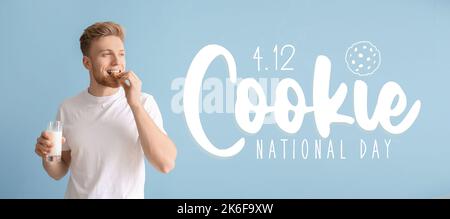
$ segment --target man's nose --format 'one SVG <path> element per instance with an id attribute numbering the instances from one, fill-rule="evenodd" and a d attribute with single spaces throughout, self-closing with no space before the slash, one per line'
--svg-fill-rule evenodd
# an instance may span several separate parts
<path id="1" fill-rule="evenodd" d="M 112 64 L 115 65 L 121 64 L 121 62 L 120 64 L 121 60 L 118 54 L 114 54 L 112 60 Z"/>

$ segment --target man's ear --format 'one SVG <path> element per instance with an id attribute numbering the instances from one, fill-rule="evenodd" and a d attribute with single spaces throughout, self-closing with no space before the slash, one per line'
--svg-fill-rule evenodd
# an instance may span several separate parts
<path id="1" fill-rule="evenodd" d="M 92 68 L 92 64 L 89 57 L 85 56 L 84 55 L 82 61 L 85 68 L 90 71 Z"/>

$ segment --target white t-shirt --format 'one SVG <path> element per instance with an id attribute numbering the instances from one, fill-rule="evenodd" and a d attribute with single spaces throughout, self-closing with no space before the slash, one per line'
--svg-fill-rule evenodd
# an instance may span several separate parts
<path id="1" fill-rule="evenodd" d="M 66 141 L 61 150 L 71 150 L 70 177 L 65 195 L 66 198 L 144 198 L 145 170 L 145 157 L 140 144 L 139 136 L 134 117 L 126 99 L 123 87 L 113 95 L 109 96 L 97 97 L 88 93 L 87 89 L 78 95 L 64 101 L 60 106 L 57 117 L 63 124 L 63 135 Z M 162 117 L 157 104 L 151 95 L 142 92 L 141 101 L 145 109 L 158 127 L 164 132 Z"/>

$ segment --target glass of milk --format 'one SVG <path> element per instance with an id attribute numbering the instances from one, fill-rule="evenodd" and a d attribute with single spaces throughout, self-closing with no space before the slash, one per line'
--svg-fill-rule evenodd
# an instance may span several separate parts
<path id="1" fill-rule="evenodd" d="M 62 137 L 63 123 L 60 121 L 51 121 L 48 127 L 46 132 L 50 135 L 50 140 L 52 141 L 53 147 L 52 147 L 50 152 L 47 156 L 47 161 L 60 161 L 61 159 L 62 141 Z"/>

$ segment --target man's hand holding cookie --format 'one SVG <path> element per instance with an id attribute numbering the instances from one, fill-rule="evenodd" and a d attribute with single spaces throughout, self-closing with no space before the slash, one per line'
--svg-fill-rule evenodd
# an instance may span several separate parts
<path id="1" fill-rule="evenodd" d="M 124 88 L 128 104 L 132 107 L 136 107 L 140 105 L 140 99 L 142 83 L 141 81 L 133 71 L 127 71 L 125 72 L 113 73 L 112 76 L 117 80 L 118 80 L 119 84 Z"/>

